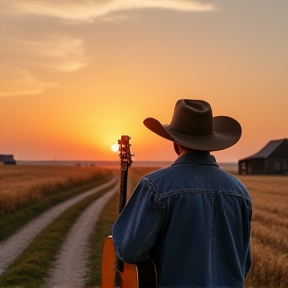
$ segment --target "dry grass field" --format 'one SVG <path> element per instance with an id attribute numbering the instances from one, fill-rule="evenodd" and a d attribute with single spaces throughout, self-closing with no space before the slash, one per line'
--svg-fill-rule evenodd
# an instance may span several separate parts
<path id="1" fill-rule="evenodd" d="M 98 179 L 110 173 L 108 169 L 86 166 L 81 167 L 75 166 L 52 166 L 20 165 L 12 166 L 0 165 L 0 216 L 14 211 L 24 206 L 35 202 L 51 194 L 63 189 L 95 179 Z"/>
<path id="2" fill-rule="evenodd" d="M 288 176 L 242 176 L 236 175 L 246 186 L 252 197 L 253 205 L 252 242 L 252 249 L 253 265 L 248 277 L 246 287 L 261 288 L 259 287 L 272 288 L 284 288 L 288 287 Z M 94 177 L 104 177 L 109 170 L 95 167 L 49 166 L 20 166 L 0 166 L 0 216 L 13 210 L 18 209 L 27 203 L 35 201 L 50 193 L 54 193 L 67 185 L 73 185 L 82 181 L 86 181 Z M 132 166 L 129 171 L 130 187 L 130 191 L 134 188 L 141 176 L 154 170 L 159 169 L 154 167 L 142 167 Z"/>
<path id="3" fill-rule="evenodd" d="M 252 198 L 253 206 L 252 239 L 251 237 L 252 249 L 253 265 L 247 279 L 246 287 L 253 288 L 287 288 L 288 286 L 288 176 L 245 176 L 235 175 L 246 187 L 249 191 Z M 140 176 L 157 169 L 150 167 L 132 167 L 130 170 L 130 176 L 132 179 L 132 188 L 138 180 Z M 235 174 L 236 169 L 227 172 Z"/>
<path id="4" fill-rule="evenodd" d="M 247 280 L 247 287 L 279 287 L 284 288 L 288 287 L 288 176 L 250 176 L 236 176 L 242 181 L 249 191 L 253 202 L 252 242 L 252 255 L 253 265 Z"/>

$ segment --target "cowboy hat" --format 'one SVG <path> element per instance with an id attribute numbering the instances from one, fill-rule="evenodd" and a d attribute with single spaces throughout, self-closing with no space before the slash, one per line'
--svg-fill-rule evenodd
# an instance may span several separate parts
<path id="1" fill-rule="evenodd" d="M 196 150 L 207 151 L 215 151 L 225 149 L 235 144 L 240 139 L 242 131 L 241 126 L 237 120 L 227 116 L 217 116 L 213 117 L 210 104 L 203 100 L 181 99 L 176 102 L 173 116 L 170 125 L 166 124 L 162 124 L 157 120 L 151 117 L 145 119 L 143 123 L 149 129 L 153 132 L 164 138 L 177 143 L 185 147 Z"/>

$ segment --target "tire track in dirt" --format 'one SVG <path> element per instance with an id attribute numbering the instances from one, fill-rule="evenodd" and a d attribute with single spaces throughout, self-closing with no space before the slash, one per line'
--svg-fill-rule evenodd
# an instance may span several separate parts
<path id="1" fill-rule="evenodd" d="M 37 236 L 46 226 L 63 212 L 70 207 L 86 197 L 95 193 L 112 185 L 116 185 L 118 181 L 117 177 L 114 177 L 113 179 L 106 183 L 82 193 L 81 194 L 55 206 L 47 211 L 43 213 L 36 218 L 31 221 L 24 226 L 17 232 L 13 235 L 1 243 L 0 244 L 0 276 L 4 271 L 20 254 L 31 242 L 35 236 Z"/>
<path id="2" fill-rule="evenodd" d="M 50 270 L 50 274 L 49 279 L 46 279 L 46 286 L 50 288 L 79 287 L 84 287 L 85 283 L 85 276 L 87 276 L 88 270 L 87 263 L 89 255 L 89 238 L 99 218 L 100 213 L 110 198 L 118 191 L 118 187 L 114 187 L 110 191 L 100 198 L 96 200 L 83 212 L 69 232 L 61 248 L 54 265 Z"/>

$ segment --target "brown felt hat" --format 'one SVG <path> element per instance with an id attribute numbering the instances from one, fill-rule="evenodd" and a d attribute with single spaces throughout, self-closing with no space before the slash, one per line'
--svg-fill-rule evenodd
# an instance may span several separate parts
<path id="1" fill-rule="evenodd" d="M 225 149 L 235 144 L 240 139 L 242 131 L 241 126 L 237 120 L 227 116 L 217 116 L 213 117 L 212 110 L 210 104 L 202 100 L 185 99 L 181 99 L 176 102 L 172 119 L 170 124 L 162 124 L 157 120 L 151 117 L 145 119 L 144 124 L 148 129 L 162 137 L 175 142 L 185 147 L 196 150 L 207 151 L 215 151 Z"/>

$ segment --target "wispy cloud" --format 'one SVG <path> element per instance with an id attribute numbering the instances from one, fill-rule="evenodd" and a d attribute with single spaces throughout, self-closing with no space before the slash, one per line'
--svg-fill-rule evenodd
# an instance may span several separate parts
<path id="1" fill-rule="evenodd" d="M 56 35 L 52 36 L 46 35 L 45 38 L 41 37 L 36 39 L 26 39 L 16 38 L 10 39 L 1 36 L 2 49 L 1 49 L 0 60 L 2 64 L 0 68 L 1 82 L 0 97 L 5 97 L 25 95 L 31 95 L 40 94 L 50 87 L 57 86 L 57 80 L 44 80 L 42 75 L 37 72 L 41 70 L 49 73 L 53 71 L 72 72 L 77 70 L 89 64 L 85 52 L 85 47 L 83 39 Z M 15 56 L 8 59 L 4 56 L 9 53 Z"/>
<path id="2" fill-rule="evenodd" d="M 1 80 L 1 84 L 0 97 L 22 96 L 25 95 L 33 95 L 42 93 L 47 87 L 53 87 L 58 85 L 56 83 L 48 82 L 43 81 L 36 78 L 28 71 L 24 69 L 16 68 L 10 68 L 1 66 L 0 73 L 2 75 Z"/>
<path id="3" fill-rule="evenodd" d="M 75 0 L 59 0 L 55 1 L 47 0 L 0 0 L 0 15 L 6 20 L 1 28 L 0 38 L 1 46 L 0 60 L 1 64 L 1 83 L 0 96 L 6 96 L 38 94 L 50 87 L 56 85 L 57 79 L 51 80 L 49 73 L 55 77 L 55 73 L 50 72 L 54 70 L 65 72 L 72 72 L 90 64 L 86 49 L 86 42 L 74 31 L 67 34 L 68 28 L 66 21 L 48 21 L 44 23 L 54 23 L 43 25 L 45 17 L 52 17 L 61 20 L 67 20 L 73 23 L 89 23 L 99 19 L 115 23 L 138 19 L 138 13 L 134 15 L 125 12 L 138 9 L 168 9 L 185 12 L 203 12 L 217 10 L 214 4 L 206 4 L 200 1 L 186 0 Z M 42 26 L 38 29 L 37 25 L 38 21 Z M 62 27 L 58 32 L 54 27 Z M 42 74 L 36 73 L 41 70 Z"/>
<path id="4" fill-rule="evenodd" d="M 131 21 L 139 19 L 139 15 L 127 16 L 129 15 L 121 14 L 115 14 L 117 15 L 111 14 L 112 15 L 108 15 L 100 19 L 106 22 L 114 23 L 114 24 L 126 21 Z"/>
<path id="5" fill-rule="evenodd" d="M 93 21 L 93 20 L 104 16 L 114 12 L 126 10 L 154 8 L 155 9 L 169 9 L 186 12 L 192 11 L 199 12 L 203 12 L 216 10 L 215 4 L 205 4 L 200 1 L 180 0 L 101 0 L 81 0 L 83 1 L 75 0 L 60 0 L 56 1 L 44 0 L 41 1 L 37 0 L 10 0 L 8 1 L 1 1 L 0 7 L 0 11 L 3 11 L 13 13 L 27 14 L 48 16 L 71 20 L 82 21 Z"/>
<path id="6" fill-rule="evenodd" d="M 19 47 L 20 45 L 22 55 L 25 54 L 26 58 L 29 57 L 29 59 L 35 62 L 36 58 L 39 65 L 62 71 L 69 72 L 77 70 L 89 64 L 85 52 L 85 48 L 84 41 L 79 38 L 74 38 L 69 36 L 52 35 L 54 36 L 48 36 L 44 39 L 32 39 L 34 40 L 24 39 L 10 40 L 14 45 L 12 46 Z"/>

